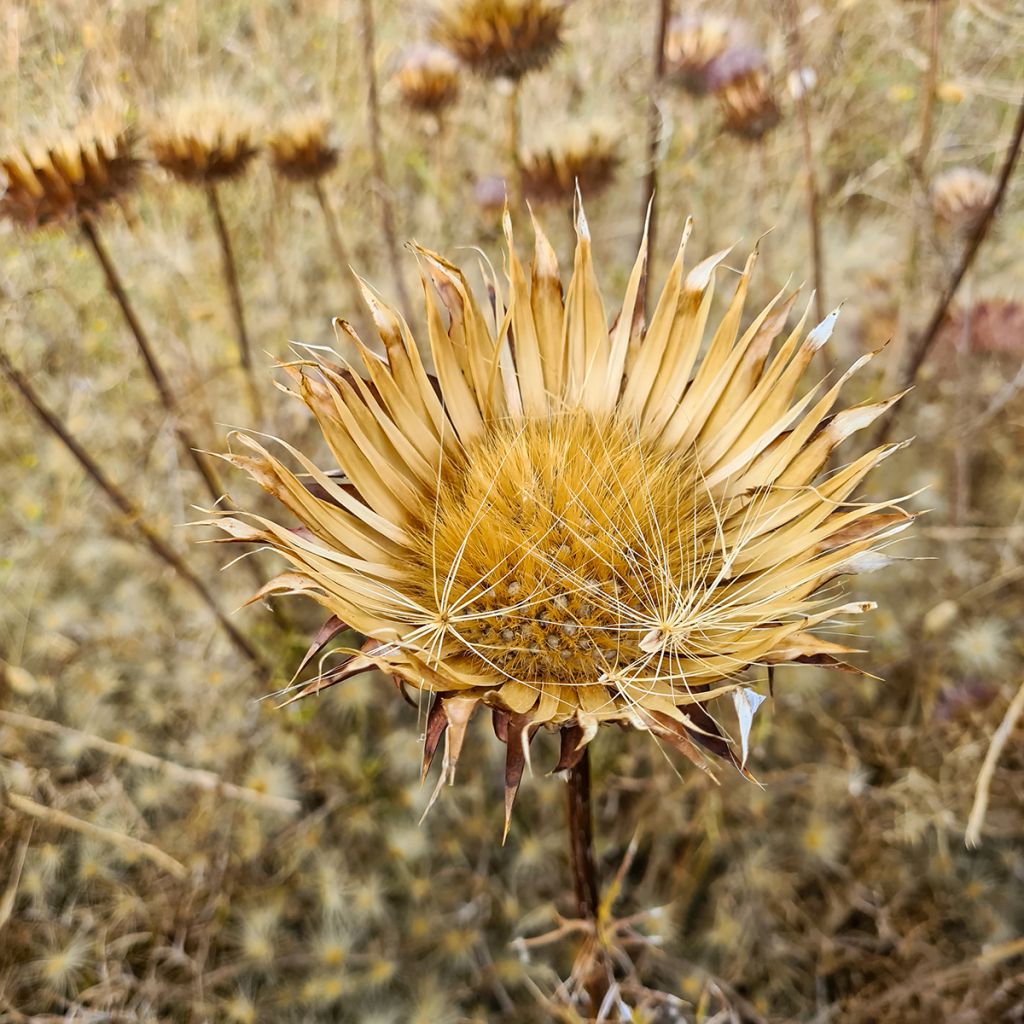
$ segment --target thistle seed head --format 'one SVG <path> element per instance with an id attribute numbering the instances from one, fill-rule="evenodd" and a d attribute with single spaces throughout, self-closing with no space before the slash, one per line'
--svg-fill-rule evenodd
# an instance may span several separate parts
<path id="1" fill-rule="evenodd" d="M 673 17 L 668 27 L 665 43 L 666 72 L 669 78 L 693 95 L 700 96 L 708 92 L 707 72 L 710 64 L 736 42 L 739 32 L 736 23 L 730 19 L 712 14 L 689 13 Z"/>
<path id="2" fill-rule="evenodd" d="M 394 77 L 402 101 L 413 110 L 429 113 L 437 113 L 449 107 L 457 98 L 459 90 L 459 65 L 454 55 L 443 47 L 435 45 L 419 45 L 411 48 L 401 55 Z"/>
<path id="3" fill-rule="evenodd" d="M 539 202 L 570 201 L 578 186 L 581 193 L 588 197 L 596 196 L 610 185 L 620 162 L 618 147 L 610 134 L 596 130 L 586 132 L 569 133 L 568 137 L 550 145 L 523 151 L 519 158 L 523 192 L 527 198 Z"/>
<path id="4" fill-rule="evenodd" d="M 246 106 L 228 101 L 220 97 L 200 97 L 180 101 L 166 108 L 152 123 L 146 133 L 149 147 L 156 163 L 181 181 L 197 184 L 229 180 L 242 175 L 257 151 L 255 117 Z"/>
<path id="5" fill-rule="evenodd" d="M 300 112 L 284 121 L 268 139 L 267 144 L 274 169 L 288 180 L 299 182 L 318 180 L 337 165 L 339 150 L 330 140 L 330 122 L 326 114 L 320 110 Z"/>
<path id="6" fill-rule="evenodd" d="M 780 112 L 773 93 L 766 59 L 761 51 L 752 47 L 743 46 L 727 49 L 709 64 L 706 75 L 707 88 L 717 99 L 722 112 L 726 129 L 744 138 L 755 140 L 762 138 L 780 120 Z"/>
<path id="7" fill-rule="evenodd" d="M 957 167 L 946 171 L 936 177 L 932 189 L 932 201 L 935 214 L 940 221 L 954 229 L 968 231 L 974 228 L 985 214 L 995 193 L 996 181 L 989 175 L 975 168 Z"/>

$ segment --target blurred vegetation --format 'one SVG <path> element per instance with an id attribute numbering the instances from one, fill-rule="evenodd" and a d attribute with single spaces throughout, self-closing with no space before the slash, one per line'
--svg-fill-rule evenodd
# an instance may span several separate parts
<path id="1" fill-rule="evenodd" d="M 571 966 L 572 942 L 533 949 L 520 943 L 570 913 L 560 779 L 543 776 L 558 754 L 541 735 L 506 845 L 501 846 L 500 747 L 472 730 L 460 777 L 420 826 L 419 718 L 382 678 L 363 677 L 286 711 L 258 699 L 287 680 L 319 622 L 315 609 L 290 603 L 286 630 L 259 604 L 234 617 L 275 664 L 275 678 L 259 677 L 227 642 L 206 608 L 146 550 L 60 445 L 6 386 L 0 392 L 0 1020 L 445 1022 L 552 1020 L 551 998 Z M 638 735 L 604 733 L 594 745 L 598 854 L 607 880 L 637 838 L 618 913 L 648 912 L 621 1021 L 1024 1021 L 1024 724 L 1012 729 L 991 778 L 980 847 L 965 848 L 964 834 L 985 752 L 1022 679 L 1024 594 L 1024 318 L 1020 313 L 1024 193 L 1015 181 L 892 434 L 917 440 L 884 466 L 873 486 L 884 495 L 927 488 L 909 506 L 931 511 L 895 552 L 908 558 L 861 587 L 880 602 L 862 636 L 870 678 L 784 668 L 754 730 L 751 764 L 763 786 L 728 777 L 719 788 Z M 847 2 L 722 6 L 766 52 L 783 116 L 758 143 L 722 133 L 715 103 L 664 84 L 657 92 L 660 226 L 651 279 L 664 275 L 686 216 L 696 220 L 690 250 L 702 255 L 736 242 L 744 252 L 766 231 L 752 309 L 792 279 L 812 281 L 803 141 L 792 85 L 791 17 L 798 14 L 804 64 L 816 79 L 807 97 L 828 303 L 846 302 L 833 346 L 839 367 L 894 337 L 868 387 L 877 394 L 898 380 L 898 359 L 931 312 L 965 241 L 932 213 L 932 184 L 952 166 L 997 173 L 1024 85 L 1024 15 L 1013 1 Z M 198 4 L 195 0 L 13 0 L 0 17 L 0 92 L 5 146 L 49 123 L 73 124 L 95 97 L 117 93 L 140 119 L 170 97 L 209 89 L 239 97 L 271 133 L 284 113 L 315 103 L 330 111 L 341 159 L 323 182 L 352 266 L 390 298 L 398 298 L 378 204 L 390 197 L 398 233 L 472 263 L 476 246 L 500 267 L 498 214 L 478 182 L 507 174 L 505 83 L 462 75 L 458 102 L 435 115 L 405 109 L 392 77 L 401 51 L 429 36 L 429 7 L 375 3 L 385 183 L 373 169 L 360 3 L 346 0 Z M 290 342 L 333 345 L 332 316 L 359 318 L 314 192 L 280 179 L 263 159 L 222 188 L 263 395 L 263 421 L 252 422 L 216 240 L 201 194 L 154 171 L 102 228 L 193 430 L 214 451 L 242 424 L 313 446 L 311 424 L 271 386 L 271 357 L 287 358 Z M 252 579 L 185 525 L 208 500 L 151 388 L 97 268 L 74 230 L 22 231 L 0 228 L 1 344 L 70 429 L 230 608 L 249 597 Z M 642 223 L 656 5 L 635 0 L 576 0 L 554 62 L 522 80 L 520 140 L 528 150 L 597 124 L 619 153 L 612 183 L 587 204 L 605 296 L 621 295 Z M 568 203 L 539 207 L 564 267 L 570 264 Z M 24 803 L 108 830 L 72 830 Z M 118 836 L 133 838 L 178 861 L 179 873 Z M 929 24 L 937 8 L 939 37 L 930 79 Z M 412 255 L 398 269 L 415 297 Z M 655 1008 L 640 986 L 674 996 Z"/>

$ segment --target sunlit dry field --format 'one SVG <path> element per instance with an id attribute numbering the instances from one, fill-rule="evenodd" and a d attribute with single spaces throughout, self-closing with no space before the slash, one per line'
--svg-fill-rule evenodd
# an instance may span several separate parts
<path id="1" fill-rule="evenodd" d="M 1024 1022 L 1024 232 L 1019 150 L 1024 89 L 1024 11 L 1012 0 L 658 4 L 655 0 L 516 0 L 511 7 L 558 10 L 559 26 L 521 78 L 487 74 L 424 46 L 463 2 L 323 1 L 10 0 L 0 17 L 0 472 L 0 1021 L 675 1022 L 953 1023 Z M 589 748 L 599 909 L 580 924 L 556 731 L 538 730 L 505 839 L 505 751 L 482 712 L 467 732 L 457 776 L 428 809 L 440 766 L 420 782 L 430 694 L 371 670 L 283 708 L 280 703 L 326 613 L 305 597 L 248 598 L 285 566 L 278 554 L 213 543 L 212 510 L 235 507 L 295 525 L 243 470 L 200 453 L 249 452 L 235 431 L 285 440 L 326 470 L 337 466 L 307 407 L 285 392 L 287 361 L 359 358 L 338 317 L 383 353 L 352 271 L 407 320 L 430 372 L 423 249 L 461 266 L 483 309 L 506 287 L 505 196 L 516 247 L 529 272 L 535 215 L 569 284 L 577 232 L 588 230 L 610 327 L 626 293 L 650 208 L 646 324 L 687 230 L 686 270 L 723 249 L 709 323 L 718 324 L 756 246 L 741 330 L 777 295 L 802 290 L 777 330 L 842 309 L 831 337 L 804 369 L 800 395 L 874 352 L 844 388 L 842 408 L 907 393 L 832 452 L 818 485 L 876 446 L 901 442 L 850 499 L 898 503 L 909 529 L 885 540 L 875 571 L 831 582 L 829 598 L 878 604 L 821 632 L 851 666 L 828 667 L 833 648 L 760 662 L 723 674 L 766 699 L 749 726 L 728 694 L 707 705 L 723 731 L 742 746 L 751 779 L 718 760 L 712 779 L 650 729 L 601 727 Z M 52 178 L 30 178 L 51 140 L 78 129 L 101 169 L 71 202 Z M 358 648 L 364 637 L 348 629 L 331 642 Z"/>

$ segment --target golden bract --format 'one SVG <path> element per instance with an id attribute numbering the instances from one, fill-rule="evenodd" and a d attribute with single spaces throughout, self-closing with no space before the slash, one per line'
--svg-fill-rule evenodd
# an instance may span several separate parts
<path id="1" fill-rule="evenodd" d="M 168 107 L 154 120 L 147 132 L 147 140 L 154 159 L 160 166 L 181 180 L 191 183 L 217 182 L 239 176 L 257 152 L 255 120 L 246 107 L 215 98 L 201 98 L 183 101 Z"/>
<path id="2" fill-rule="evenodd" d="M 334 168 L 338 159 L 338 149 L 330 141 L 330 121 L 322 111 L 310 111 L 295 115 L 280 125 L 267 141 L 273 167 L 284 177 L 294 181 L 309 181 L 318 179 Z"/>
<path id="3" fill-rule="evenodd" d="M 137 156 L 133 130 L 111 112 L 96 112 L 74 130 L 50 139 L 41 139 L 23 144 L 0 156 L 0 185 L 4 186 L 0 199 L 0 214 L 25 227 L 33 228 L 83 215 L 94 215 L 107 203 L 122 196 L 136 184 L 140 163 Z"/>
<path id="4" fill-rule="evenodd" d="M 550 146 L 524 151 L 519 156 L 521 181 L 524 194 L 527 198 L 541 202 L 571 199 L 577 189 L 589 196 L 597 195 L 611 184 L 620 161 L 617 145 L 608 135 L 595 131 L 585 134 L 577 134 Z"/>
<path id="5" fill-rule="evenodd" d="M 446 48 L 429 45 L 419 45 L 411 48 L 401 55 L 394 78 L 403 102 L 414 110 L 437 113 L 451 105 L 457 99 L 459 88 L 459 67 L 456 59 Z"/>
<path id="6" fill-rule="evenodd" d="M 435 14 L 432 32 L 434 39 L 475 72 L 490 77 L 517 78 L 546 64 L 560 45 L 566 6 L 561 0 L 446 0 Z"/>
<path id="7" fill-rule="evenodd" d="M 700 746 L 742 767 L 750 718 L 760 699 L 750 688 L 746 669 L 804 662 L 833 666 L 850 648 L 815 635 L 815 628 L 870 608 L 839 599 L 838 578 L 887 564 L 877 546 L 912 520 L 894 501 L 857 501 L 857 491 L 871 469 L 900 445 L 877 448 L 824 475 L 832 449 L 887 410 L 895 399 L 833 412 L 844 382 L 869 356 L 836 382 L 799 393 L 800 381 L 831 333 L 836 313 L 807 333 L 807 314 L 788 327 L 796 295 L 780 295 L 749 321 L 743 308 L 756 257 L 750 256 L 719 322 L 709 322 L 722 251 L 685 270 L 685 236 L 649 320 L 640 309 L 647 243 L 635 263 L 611 330 L 593 266 L 589 231 L 581 210 L 572 278 L 563 294 L 555 253 L 538 227 L 530 270 L 518 262 L 506 213 L 507 282 L 488 281 L 495 303 L 478 304 L 462 273 L 437 253 L 418 247 L 434 373 L 428 372 L 408 326 L 365 288 L 384 356 L 348 331 L 363 368 L 321 355 L 286 366 L 295 396 L 309 407 L 343 476 L 339 480 L 281 441 L 295 471 L 253 437 L 240 437 L 251 453 L 227 456 L 285 504 L 300 529 L 256 515 L 224 515 L 211 520 L 235 540 L 270 546 L 291 565 L 262 592 L 307 594 L 333 615 L 311 645 L 305 665 L 346 627 L 368 637 L 361 650 L 298 688 L 296 699 L 375 667 L 433 698 L 426 729 L 425 768 L 445 736 L 444 779 L 452 776 L 469 719 L 481 706 L 492 709 L 496 734 L 506 743 L 506 812 L 522 775 L 527 741 L 541 725 L 562 732 L 561 768 L 571 766 L 602 723 L 613 722 L 652 732 L 705 768 Z M 739 754 L 715 716 L 722 696 L 731 697 L 741 718 Z"/>

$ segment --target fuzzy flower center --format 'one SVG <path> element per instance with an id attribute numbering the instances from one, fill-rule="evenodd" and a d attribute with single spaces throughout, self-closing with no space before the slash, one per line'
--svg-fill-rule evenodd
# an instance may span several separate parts
<path id="1" fill-rule="evenodd" d="M 501 425 L 467 450 L 464 463 L 445 475 L 434 501 L 419 513 L 416 530 L 417 568 L 425 574 L 414 582 L 418 602 L 435 610 L 449 640 L 506 677 L 530 683 L 590 684 L 602 678 L 611 681 L 629 666 L 687 650 L 691 610 L 719 560 L 713 508 L 693 458 L 657 451 L 629 425 L 576 412 L 517 425 Z"/>

